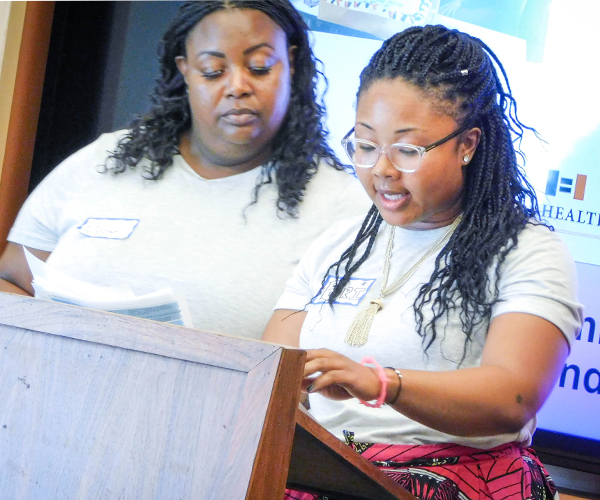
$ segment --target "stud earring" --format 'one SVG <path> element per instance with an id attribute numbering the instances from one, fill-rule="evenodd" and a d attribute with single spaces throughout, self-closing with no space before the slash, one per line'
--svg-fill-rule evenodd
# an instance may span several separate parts
<path id="1" fill-rule="evenodd" d="M 463 162 L 466 164 L 470 161 L 470 157 L 469 155 L 465 155 L 463 158 Z"/>

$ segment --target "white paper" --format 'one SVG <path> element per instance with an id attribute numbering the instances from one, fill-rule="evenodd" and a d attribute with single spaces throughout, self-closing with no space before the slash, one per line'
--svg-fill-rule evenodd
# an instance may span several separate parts
<path id="1" fill-rule="evenodd" d="M 192 327 L 191 315 L 184 295 L 174 293 L 170 287 L 146 295 L 136 296 L 127 285 L 108 287 L 93 285 L 73 278 L 43 262 L 24 248 L 26 258 L 33 277 L 32 285 L 34 289 L 36 298 L 64 303 L 152 320 Z"/>

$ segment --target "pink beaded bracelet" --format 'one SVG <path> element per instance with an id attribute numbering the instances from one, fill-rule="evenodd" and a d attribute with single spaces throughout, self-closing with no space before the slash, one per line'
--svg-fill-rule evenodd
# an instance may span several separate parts
<path id="1" fill-rule="evenodd" d="M 361 400 L 359 399 L 360 403 L 368 407 L 374 408 L 378 408 L 382 406 L 385 400 L 387 392 L 387 383 L 388 385 L 387 377 L 385 373 L 383 368 L 377 362 L 373 357 L 363 357 L 360 363 L 362 365 L 371 364 L 375 365 L 381 384 L 381 390 L 378 398 L 374 404 Z"/>

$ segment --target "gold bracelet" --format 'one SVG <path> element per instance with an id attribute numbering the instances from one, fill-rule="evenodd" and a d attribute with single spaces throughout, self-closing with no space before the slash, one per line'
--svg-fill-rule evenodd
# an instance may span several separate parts
<path id="1" fill-rule="evenodd" d="M 403 378 L 401 373 L 398 369 L 391 367 L 385 367 L 387 368 L 394 371 L 398 377 L 399 380 L 399 384 L 398 389 L 392 401 L 386 404 L 390 406 L 394 405 L 397 401 L 400 395 L 402 387 L 402 378 Z"/>

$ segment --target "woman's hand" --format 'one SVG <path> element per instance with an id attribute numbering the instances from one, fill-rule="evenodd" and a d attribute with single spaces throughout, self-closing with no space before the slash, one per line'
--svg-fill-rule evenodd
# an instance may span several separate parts
<path id="1" fill-rule="evenodd" d="M 0 292 L 8 292 L 17 294 L 34 296 L 34 291 L 32 285 L 32 276 L 25 255 L 23 246 L 21 245 L 9 242 L 0 258 Z M 26 247 L 32 254 L 43 261 L 46 261 L 51 252 Z"/>
<path id="2" fill-rule="evenodd" d="M 379 397 L 382 385 L 376 370 L 355 362 L 340 354 L 327 349 L 307 350 L 307 358 L 304 371 L 303 389 L 311 393 L 318 392 L 329 399 L 338 400 L 345 400 L 355 397 L 364 401 L 374 400 Z"/>

